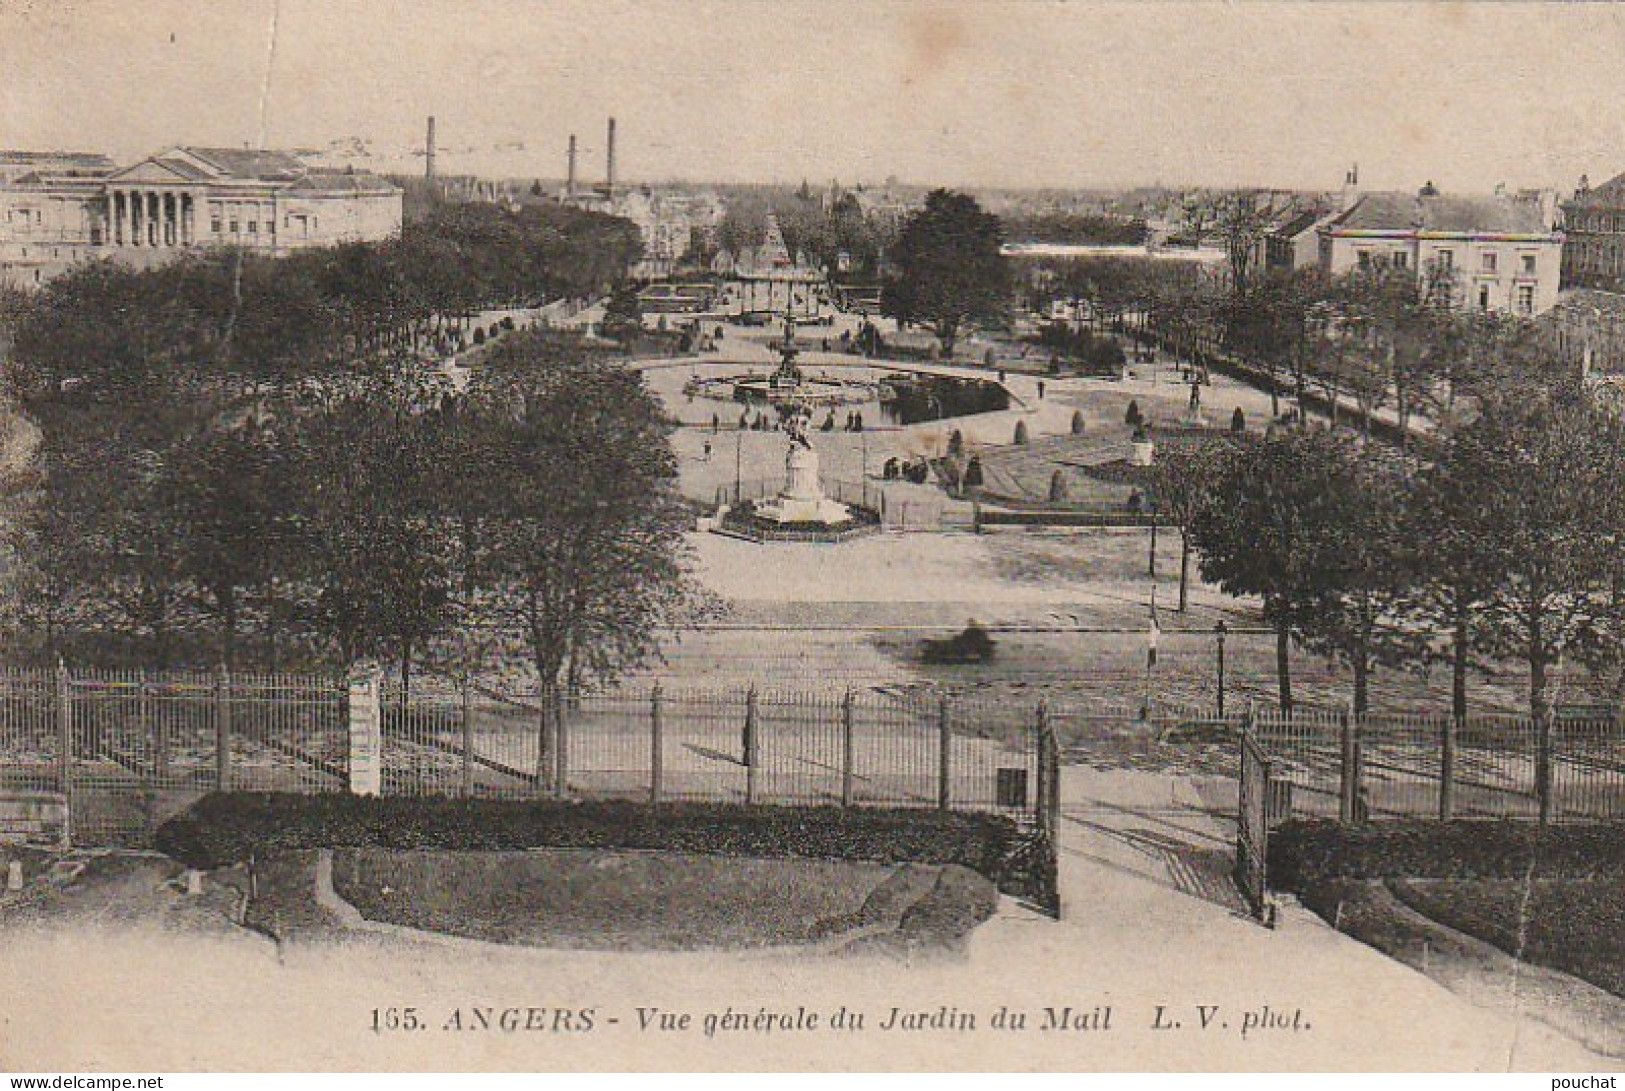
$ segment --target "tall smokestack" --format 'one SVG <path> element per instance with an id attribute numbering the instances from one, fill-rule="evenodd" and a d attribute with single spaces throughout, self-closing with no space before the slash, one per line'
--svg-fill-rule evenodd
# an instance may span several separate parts
<path id="1" fill-rule="evenodd" d="M 569 137 L 567 170 L 566 193 L 567 198 L 574 198 L 576 191 L 577 165 L 577 136 L 572 133 Z"/>
<path id="2" fill-rule="evenodd" d="M 435 179 L 436 169 L 436 124 L 435 119 L 432 115 L 427 118 L 426 149 L 426 179 L 431 182 Z"/>
<path id="3" fill-rule="evenodd" d="M 607 148 L 606 191 L 608 196 L 613 197 L 616 179 L 616 120 L 611 116 L 608 120 L 607 133 Z"/>

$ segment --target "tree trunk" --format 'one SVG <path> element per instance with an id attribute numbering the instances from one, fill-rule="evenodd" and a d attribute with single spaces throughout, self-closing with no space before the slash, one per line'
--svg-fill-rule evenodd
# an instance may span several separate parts
<path id="1" fill-rule="evenodd" d="M 222 661 L 229 671 L 235 668 L 237 616 L 238 610 L 235 588 L 226 587 L 218 590 L 216 596 L 221 609 L 221 651 Z"/>
<path id="2" fill-rule="evenodd" d="M 1547 663 L 1544 651 L 1532 641 L 1529 656 L 1530 678 L 1530 707 L 1534 730 L 1535 759 L 1534 784 L 1540 825 L 1550 823 L 1552 806 L 1552 713 L 1546 673 Z"/>
<path id="3" fill-rule="evenodd" d="M 1470 649 L 1469 636 L 1469 613 L 1464 603 L 1458 601 L 1456 605 L 1452 641 L 1452 716 L 1459 723 L 1465 720 L 1467 713 L 1467 679 Z"/>
<path id="4" fill-rule="evenodd" d="M 1291 716 L 1293 708 L 1290 663 L 1290 631 L 1285 622 L 1276 622 L 1276 654 L 1280 711 L 1283 716 Z"/>
<path id="5" fill-rule="evenodd" d="M 1188 604 L 1188 580 L 1190 549 L 1190 541 L 1188 532 L 1182 523 L 1181 530 L 1181 552 L 1178 597 L 1178 612 L 1182 614 L 1186 612 Z"/>
<path id="6" fill-rule="evenodd" d="M 1353 714 L 1358 718 L 1366 716 L 1369 708 L 1369 687 L 1370 667 L 1369 656 L 1362 650 L 1350 658 L 1353 671 Z"/>

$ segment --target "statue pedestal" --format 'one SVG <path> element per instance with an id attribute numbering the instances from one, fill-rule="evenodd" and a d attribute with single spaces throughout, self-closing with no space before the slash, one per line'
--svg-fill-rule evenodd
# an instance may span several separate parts
<path id="1" fill-rule="evenodd" d="M 852 520 L 848 507 L 823 496 L 819 478 L 819 460 L 815 451 L 794 442 L 786 458 L 786 484 L 776 498 L 759 504 L 755 510 L 759 516 L 781 523 L 818 523 L 836 525 Z"/>

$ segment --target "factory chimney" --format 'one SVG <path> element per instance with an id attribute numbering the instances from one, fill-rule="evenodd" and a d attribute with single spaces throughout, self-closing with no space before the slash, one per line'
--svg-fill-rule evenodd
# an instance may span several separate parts
<path id="1" fill-rule="evenodd" d="M 431 115 L 427 120 L 426 147 L 426 180 L 433 182 L 436 176 L 436 126 L 435 117 Z"/>
<path id="2" fill-rule="evenodd" d="M 608 119 L 607 134 L 606 196 L 613 198 L 616 180 L 616 120 L 612 117 Z"/>
<path id="3" fill-rule="evenodd" d="M 567 198 L 573 199 L 576 194 L 577 160 L 577 137 L 573 133 L 569 135 L 567 169 L 566 192 Z"/>

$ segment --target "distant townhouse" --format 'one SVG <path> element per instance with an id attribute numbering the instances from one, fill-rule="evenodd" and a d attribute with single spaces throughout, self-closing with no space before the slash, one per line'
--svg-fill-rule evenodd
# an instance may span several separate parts
<path id="1" fill-rule="evenodd" d="M 1625 173 L 1594 188 L 1582 177 L 1571 199 L 1562 204 L 1564 235 L 1562 283 L 1565 288 L 1582 288 L 1625 291 Z"/>
<path id="2" fill-rule="evenodd" d="M 1554 226 L 1557 214 L 1555 193 L 1466 197 L 1441 194 L 1430 182 L 1416 193 L 1373 192 L 1354 196 L 1347 208 L 1318 227 L 1320 266 L 1331 275 L 1377 266 L 1415 270 L 1418 276 L 1443 272 L 1458 307 L 1529 317 L 1546 313 L 1556 304 L 1560 285 L 1564 234 Z"/>
<path id="3" fill-rule="evenodd" d="M 231 246 L 274 255 L 309 247 L 387 238 L 400 233 L 403 191 L 390 182 L 367 172 L 320 170 L 285 152 L 177 146 L 120 169 L 105 157 L 80 153 L 0 152 L 0 282 L 22 287 L 37 286 L 83 261 L 104 258 L 139 267 L 158 265 L 200 248 Z"/>

